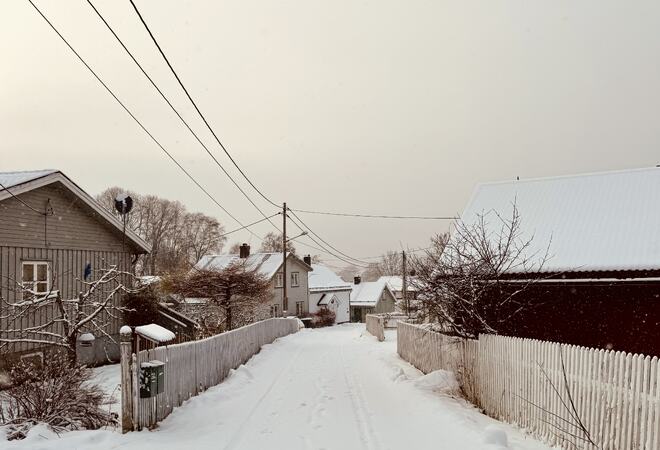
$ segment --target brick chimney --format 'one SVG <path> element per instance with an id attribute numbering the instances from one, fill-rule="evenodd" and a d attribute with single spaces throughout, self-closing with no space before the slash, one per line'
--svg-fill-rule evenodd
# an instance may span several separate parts
<path id="1" fill-rule="evenodd" d="M 355 276 L 354 279 L 354 283 L 355 285 L 359 285 L 361 282 L 361 276 Z"/>
<path id="2" fill-rule="evenodd" d="M 249 257 L 250 253 L 250 247 L 247 243 L 243 243 L 240 247 L 240 252 L 239 254 L 240 258 L 244 259 Z"/>
<path id="3" fill-rule="evenodd" d="M 307 255 L 303 257 L 303 261 L 308 265 L 311 266 L 312 262 L 312 259 L 310 255 Z"/>

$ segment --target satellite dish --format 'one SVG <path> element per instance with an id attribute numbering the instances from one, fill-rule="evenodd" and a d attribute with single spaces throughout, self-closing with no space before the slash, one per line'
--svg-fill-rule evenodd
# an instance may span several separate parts
<path id="1" fill-rule="evenodd" d="M 133 205 L 133 200 L 128 194 L 124 193 L 119 193 L 115 198 L 115 208 L 119 214 L 124 215 L 128 214 L 131 210 Z"/>

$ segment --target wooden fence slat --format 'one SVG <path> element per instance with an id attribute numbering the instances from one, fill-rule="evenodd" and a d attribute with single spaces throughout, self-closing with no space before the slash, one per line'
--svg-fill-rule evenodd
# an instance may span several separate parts
<path id="1" fill-rule="evenodd" d="M 246 362 L 259 351 L 262 345 L 272 342 L 276 339 L 298 331 L 298 320 L 294 318 L 272 318 L 198 341 L 193 341 L 141 351 L 135 355 L 135 378 L 139 372 L 141 363 L 154 360 L 165 362 L 165 385 L 164 392 L 151 398 L 139 398 L 139 389 L 134 389 L 133 400 L 134 404 L 133 419 L 136 428 L 152 427 L 171 413 L 177 407 L 190 398 L 219 383 L 229 374 L 230 369 L 234 369 Z"/>

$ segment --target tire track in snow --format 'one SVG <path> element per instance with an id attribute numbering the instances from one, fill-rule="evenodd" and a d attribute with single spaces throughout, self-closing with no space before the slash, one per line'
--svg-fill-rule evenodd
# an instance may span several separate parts
<path id="1" fill-rule="evenodd" d="M 280 379 L 285 373 L 289 373 L 294 364 L 298 359 L 303 350 L 302 346 L 299 346 L 298 350 L 293 358 L 291 358 L 289 362 L 273 379 L 266 390 L 257 401 L 239 427 L 234 433 L 231 440 L 224 446 L 224 450 L 229 450 L 235 448 L 240 442 L 244 436 L 243 432 L 246 426 L 256 411 L 273 389 Z"/>
<path id="2" fill-rule="evenodd" d="M 360 430 L 360 439 L 363 449 L 368 450 L 377 450 L 382 447 L 374 430 L 368 409 L 368 403 L 361 386 L 359 382 L 355 377 L 346 360 L 343 343 L 340 347 L 340 354 L 345 381 L 348 387 L 348 391 L 353 407 L 353 412 L 356 418 L 356 422 Z"/>

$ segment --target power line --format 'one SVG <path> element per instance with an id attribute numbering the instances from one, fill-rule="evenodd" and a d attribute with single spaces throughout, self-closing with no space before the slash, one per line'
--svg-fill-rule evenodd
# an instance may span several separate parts
<path id="1" fill-rule="evenodd" d="M 233 158 L 219 138 L 201 111 L 183 83 L 156 39 L 133 0 L 129 0 L 140 20 L 163 58 L 167 64 L 172 73 L 199 115 L 221 148 L 241 174 L 260 196 L 272 205 L 279 208 L 281 206 L 271 200 L 257 188 L 255 184 L 250 180 Z"/>
<path id="2" fill-rule="evenodd" d="M 336 248 L 326 241 L 316 233 L 292 210 L 290 210 L 293 216 L 305 227 L 315 236 L 329 247 L 345 257 L 363 264 L 369 264 L 365 261 L 362 261 L 344 253 Z"/>
<path id="3" fill-rule="evenodd" d="M 364 265 L 353 262 L 342 257 L 323 246 L 324 245 L 320 243 L 312 236 L 308 234 L 305 236 L 308 238 L 322 249 L 323 252 L 331 255 L 349 264 L 357 266 L 364 268 L 368 267 L 368 265 Z M 302 231 L 304 231 L 303 227 L 290 217 L 289 218 L 296 227 Z"/>
<path id="4" fill-rule="evenodd" d="M 268 217 L 254 202 L 227 171 L 203 142 L 162 91 L 132 53 L 100 12 L 94 5 L 91 0 L 87 0 L 87 2 L 99 18 L 105 25 L 115 38 L 124 50 L 129 56 L 171 109 L 204 149 L 208 155 L 212 158 L 215 163 L 233 183 L 237 188 L 264 218 Z M 268 220 L 272 226 L 279 230 L 279 229 L 269 218 L 265 220 Z"/>
<path id="5" fill-rule="evenodd" d="M 385 215 L 363 214 L 318 211 L 298 209 L 292 209 L 292 211 L 309 214 L 324 215 L 348 217 L 369 218 L 392 219 L 401 219 L 424 220 L 454 220 L 460 217 L 448 216 L 416 216 L 394 215 Z"/>
<path id="6" fill-rule="evenodd" d="M 140 127 L 177 166 L 183 173 L 219 207 L 230 217 L 240 225 L 246 226 L 241 222 L 228 211 L 188 172 L 166 149 L 148 130 L 140 121 L 117 96 L 73 47 L 36 5 L 32 0 L 27 0 L 59 37 L 75 55 L 80 61 L 92 74 L 95 78 L 118 103 L 125 111 Z M 247 230 L 258 239 L 262 239 L 251 230 Z"/>
<path id="7" fill-rule="evenodd" d="M 14 198 L 31 210 L 36 213 L 43 216 L 46 216 L 47 214 L 45 211 L 43 212 L 36 209 L 11 192 L 10 190 L 1 183 L 0 182 L 0 187 L 2 187 L 2 191 L 6 191 L 7 192 Z"/>
<path id="8" fill-rule="evenodd" d="M 276 216 L 281 214 L 281 212 L 277 212 L 277 213 L 246 225 L 220 235 L 219 238 L 224 237 L 252 226 L 265 221 L 270 219 Z"/>

